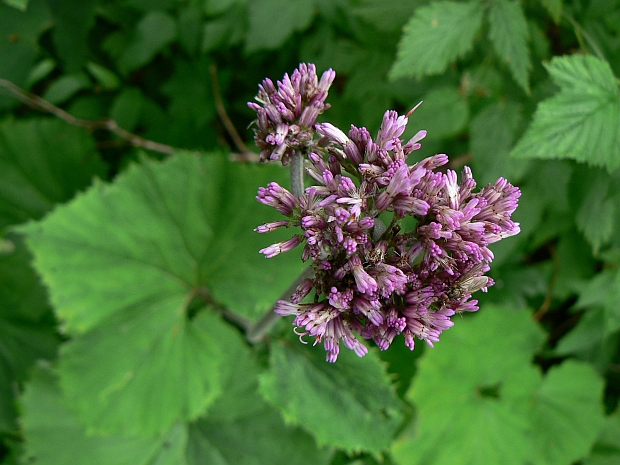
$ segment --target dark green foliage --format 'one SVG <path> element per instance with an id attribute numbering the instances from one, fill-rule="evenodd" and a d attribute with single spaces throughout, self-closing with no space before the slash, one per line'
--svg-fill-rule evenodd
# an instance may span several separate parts
<path id="1" fill-rule="evenodd" d="M 173 156 L 145 150 L 104 129 L 72 127 L 57 117 L 29 108 L 0 87 L 0 461 L 4 464 L 321 464 L 496 464 L 591 465 L 620 463 L 618 404 L 620 388 L 620 0 L 480 0 L 368 0 L 0 0 L 0 77 L 42 97 L 77 117 L 95 121 L 111 118 L 137 136 L 173 147 Z M 287 187 L 286 169 L 235 162 L 242 151 L 220 115 L 223 107 L 244 143 L 252 148 L 250 101 L 263 77 L 279 80 L 302 61 L 316 63 L 319 72 L 332 67 L 338 75 L 327 100 L 333 107 L 320 117 L 345 129 L 352 123 L 376 133 L 385 109 L 406 113 L 421 100 L 425 103 L 411 116 L 407 135 L 429 130 L 417 157 L 447 152 L 453 170 L 469 165 L 480 187 L 502 176 L 523 190 L 514 219 L 521 223 L 521 234 L 497 244 L 490 274 L 497 284 L 481 297 L 479 314 L 459 316 L 434 348 L 419 347 L 411 354 L 398 338 L 386 353 L 374 348 L 361 360 L 344 348 L 336 365 L 325 364 L 323 348 L 301 345 L 284 320 L 259 345 L 246 344 L 243 332 L 263 315 L 304 268 L 296 250 L 267 261 L 257 250 L 298 233 L 289 229 L 265 237 L 252 229 L 277 217 L 254 199 L 258 187 L 274 180 Z"/>

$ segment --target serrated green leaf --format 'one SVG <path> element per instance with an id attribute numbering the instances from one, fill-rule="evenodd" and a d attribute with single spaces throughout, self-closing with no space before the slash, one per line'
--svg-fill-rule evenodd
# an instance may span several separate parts
<path id="1" fill-rule="evenodd" d="M 125 72 L 128 72 L 140 68 L 150 62 L 157 53 L 158 53 L 174 40 L 177 34 L 175 20 L 169 15 L 161 11 L 150 11 L 138 23 L 132 36 L 120 55 L 118 62 L 119 67 Z"/>
<path id="2" fill-rule="evenodd" d="M 20 236 L 12 234 L 3 238 L 4 249 L 0 254 L 0 431 L 8 431 L 16 429 L 15 394 L 20 383 L 25 380 L 28 371 L 36 359 L 52 360 L 55 356 L 58 343 L 52 312 L 47 300 L 47 295 L 34 271 L 29 265 L 31 258 Z"/>
<path id="3" fill-rule="evenodd" d="M 50 210 L 54 204 L 69 200 L 77 190 L 86 188 L 94 175 L 102 176 L 105 171 L 103 164 L 96 153 L 93 139 L 82 129 L 69 126 L 61 120 L 34 120 L 15 122 L 7 121 L 0 124 L 0 230 L 9 225 L 20 223 L 30 219 L 38 219 Z"/>
<path id="4" fill-rule="evenodd" d="M 94 24 L 95 16 L 95 10 L 100 0 L 82 0 L 78 2 L 70 0 L 46 0 L 54 20 L 52 35 L 56 50 L 69 72 L 78 72 L 86 62 L 88 32 Z"/>
<path id="5" fill-rule="evenodd" d="M 519 1 L 500 0 L 492 3 L 489 10 L 489 21 L 490 25 L 489 36 L 497 53 L 508 66 L 517 83 L 529 94 L 528 73 L 531 67 L 527 43 L 528 37 L 528 26 Z"/>
<path id="6" fill-rule="evenodd" d="M 145 161 L 142 166 L 133 166 L 111 185 L 98 184 L 66 206 L 60 207 L 40 223 L 31 223 L 21 228 L 28 236 L 28 243 L 35 255 L 35 264 L 50 289 L 51 300 L 66 332 L 75 338 L 63 347 L 60 365 L 62 385 L 89 429 L 144 434 L 162 432 L 178 419 L 191 419 L 202 413 L 220 391 L 219 369 L 223 344 L 216 339 L 215 323 L 201 313 L 192 319 L 187 307 L 197 294 L 250 317 L 268 310 L 302 267 L 300 259 L 292 254 L 279 260 L 267 260 L 257 251 L 279 235 L 266 238 L 252 230 L 261 222 L 253 212 L 268 209 L 254 200 L 257 187 L 277 178 L 283 171 L 277 168 L 233 165 L 221 157 L 179 153 L 164 163 Z M 266 212 L 264 219 L 269 222 L 277 212 Z"/>
<path id="7" fill-rule="evenodd" d="M 530 127 L 510 154 L 519 158 L 541 158 L 546 159 L 569 158 L 592 165 L 606 167 L 610 172 L 620 167 L 620 95 L 617 82 L 608 64 L 594 57 L 577 55 L 566 57 L 556 57 L 546 66 L 553 80 L 561 89 L 557 95 L 539 104 Z"/>
<path id="8" fill-rule="evenodd" d="M 584 465 L 615 465 L 620 462 L 620 415 L 617 411 L 615 414 L 608 416 L 601 430 L 598 438 L 590 454 L 583 462 Z"/>
<path id="9" fill-rule="evenodd" d="M 352 351 L 342 350 L 336 364 L 325 363 L 324 352 L 321 347 L 309 348 L 294 342 L 292 347 L 288 344 L 272 344 L 271 349 L 270 370 L 260 377 L 260 390 L 266 400 L 281 412 L 286 422 L 300 426 L 313 435 L 320 446 L 328 445 L 341 448 L 350 452 L 367 451 L 377 455 L 387 448 L 402 418 L 401 405 L 391 386 L 384 366 L 374 351 L 359 359 Z"/>
<path id="10" fill-rule="evenodd" d="M 476 314 L 457 322 L 443 337 L 433 350 L 426 351 L 419 365 L 419 370 L 407 396 L 417 407 L 417 422 L 393 445 L 392 454 L 400 465 L 418 464 L 431 465 L 445 464 L 457 465 L 483 462 L 487 465 L 521 465 L 529 461 L 536 463 L 531 448 L 529 417 L 532 397 L 541 383 L 541 375 L 530 364 L 531 357 L 543 340 L 543 333 L 532 320 L 528 311 L 486 307 Z M 454 431 L 460 432 L 456 437 Z"/>
<path id="11" fill-rule="evenodd" d="M 286 41 L 294 31 L 299 31 L 307 28 L 312 20 L 314 0 L 298 0 L 294 2 L 287 0 L 254 0 L 248 3 L 249 29 L 247 34 L 245 47 L 248 52 L 252 52 L 262 49 L 276 49 Z"/>
<path id="12" fill-rule="evenodd" d="M 513 159 L 508 156 L 514 142 L 517 129 L 521 119 L 519 107 L 517 103 L 509 101 L 500 101 L 484 107 L 472 120 L 470 124 L 470 147 L 473 157 L 472 169 L 480 185 L 494 182 L 500 177 L 506 178 L 513 182 L 519 180 L 529 168 L 531 162 Z"/>
<path id="13" fill-rule="evenodd" d="M 551 465 L 571 463 L 587 455 L 596 438 L 604 420 L 602 401 L 603 382 L 592 366 L 584 363 L 568 360 L 558 367 L 553 367 L 547 374 L 543 383 L 533 399 L 533 412 L 532 421 L 536 432 L 533 436 L 536 447 L 536 464 Z"/>
<path id="14" fill-rule="evenodd" d="M 444 86 L 432 90 L 424 95 L 423 99 L 423 104 L 418 108 L 414 114 L 415 121 L 419 121 L 428 132 L 427 137 L 430 139 L 438 139 L 452 136 L 458 133 L 463 129 L 469 118 L 469 103 L 459 92 L 455 87 Z"/>
<path id="15" fill-rule="evenodd" d="M 157 303 L 129 308 L 63 346 L 60 351 L 59 372 L 63 389 L 72 407 L 90 432 L 105 434 L 117 433 L 125 435 L 147 437 L 167 431 L 175 422 L 194 419 L 204 412 L 221 393 L 221 381 L 219 371 L 223 358 L 222 351 L 225 342 L 218 339 L 216 316 L 203 313 L 190 321 L 185 317 L 183 298 L 163 297 Z"/>
<path id="16" fill-rule="evenodd" d="M 232 327 L 223 327 L 220 332 L 222 340 L 226 341 L 225 359 L 221 367 L 223 393 L 204 417 L 191 424 L 187 456 L 189 465 L 214 464 L 230 465 L 257 464 L 304 464 L 327 463 L 330 453 L 327 449 L 318 450 L 310 435 L 299 428 L 286 426 L 276 410 L 267 405 L 258 392 L 259 365 L 251 354 L 247 344 Z"/>
<path id="17" fill-rule="evenodd" d="M 187 441 L 187 426 L 179 424 L 175 425 L 168 431 L 156 438 L 142 439 L 117 436 L 97 436 L 87 435 L 85 427 L 79 423 L 74 413 L 69 409 L 60 389 L 56 375 L 48 368 L 39 367 L 34 373 L 21 400 L 24 412 L 23 419 L 26 447 L 25 460 L 50 465 L 73 465 L 83 463 L 94 465 L 180 465 L 184 463 L 185 449 Z"/>
<path id="18" fill-rule="evenodd" d="M 605 327 L 606 335 L 613 333 L 620 328 L 620 305 L 617 304 L 620 302 L 620 270 L 616 270 L 614 279 L 610 287 L 606 291 L 605 311 L 606 315 Z"/>
<path id="19" fill-rule="evenodd" d="M 450 1 L 439 1 L 417 9 L 412 17 L 404 28 L 404 34 L 399 43 L 397 58 L 390 72 L 390 78 L 414 76 L 419 78 L 423 76 L 442 73 L 452 61 L 462 56 L 472 48 L 474 38 L 482 24 L 483 12 L 480 2 L 472 1 L 465 3 L 458 3 Z"/>
<path id="20" fill-rule="evenodd" d="M 253 410 L 241 418 L 223 421 L 200 420 L 190 426 L 190 432 L 187 456 L 188 465 L 214 464 L 219 465 L 257 465 L 261 464 L 280 465 L 298 464 L 303 465 L 326 465 L 330 463 L 332 452 L 327 449 L 317 449 L 312 437 L 301 429 L 285 425 L 281 418 L 275 410 L 267 407 L 263 404 L 259 410 Z"/>

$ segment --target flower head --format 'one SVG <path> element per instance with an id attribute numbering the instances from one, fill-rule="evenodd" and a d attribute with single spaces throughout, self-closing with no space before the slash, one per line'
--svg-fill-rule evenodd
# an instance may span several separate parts
<path id="1" fill-rule="evenodd" d="M 275 160 L 281 160 L 285 166 L 295 150 L 299 150 L 311 144 L 314 134 L 314 125 L 318 116 L 330 106 L 325 103 L 330 87 L 335 77 L 335 72 L 330 69 L 324 72 L 319 81 L 315 65 L 302 63 L 291 75 L 285 74 L 282 80 L 277 82 L 277 86 L 267 77 L 259 86 L 259 91 L 256 97 L 256 102 L 248 102 L 248 106 L 258 114 L 255 123 L 255 142 L 261 150 L 260 161 Z"/>
<path id="2" fill-rule="evenodd" d="M 340 342 L 361 356 L 368 351 L 355 336 L 371 339 L 384 351 L 397 336 L 402 333 L 406 345 L 413 350 L 416 338 L 432 346 L 438 341 L 442 331 L 452 326 L 453 314 L 478 310 L 477 300 L 471 300 L 471 294 L 494 284 L 485 274 L 493 257 L 488 245 L 519 232 L 519 225 L 511 220 L 521 191 L 502 178 L 478 191 L 470 169 L 465 166 L 460 179 L 453 170 L 438 171 L 449 159 L 442 153 L 408 165 L 407 156 L 419 148 L 426 131 L 420 131 L 406 143 L 401 139 L 410 115 L 400 117 L 395 111 L 386 111 L 377 136 L 373 139 L 367 129 L 352 126 L 347 134 L 330 123 L 313 124 L 320 140 L 309 152 L 308 174 L 315 182 L 297 198 L 274 182 L 259 190 L 258 200 L 277 209 L 287 219 L 259 226 L 256 231 L 265 232 L 282 227 L 297 227 L 301 231 L 290 239 L 260 250 L 268 258 L 302 245 L 302 260 L 310 262 L 315 275 L 300 284 L 289 302 L 277 301 L 276 314 L 296 316 L 293 323 L 300 337 L 309 336 L 324 344 L 328 362 L 337 360 Z M 278 91 L 269 80 L 264 81 L 257 99 L 265 106 L 254 105 L 259 115 L 257 143 L 268 149 L 263 158 L 297 149 L 306 139 L 300 138 L 299 119 L 309 105 L 325 109 L 324 100 L 334 73 L 330 70 L 318 83 L 313 65 L 304 66 L 278 84 Z M 404 217 L 414 217 L 414 230 L 402 231 L 400 224 Z M 288 132 L 278 129 L 278 124 L 288 124 Z M 312 295 L 313 303 L 301 302 Z M 283 106 L 277 113 L 270 106 Z M 278 143 L 287 145 L 283 152 L 278 147 Z M 387 228 L 379 216 L 390 222 Z"/>

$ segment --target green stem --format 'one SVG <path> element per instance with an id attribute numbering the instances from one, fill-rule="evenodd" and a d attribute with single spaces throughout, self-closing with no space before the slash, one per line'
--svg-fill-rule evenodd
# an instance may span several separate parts
<path id="1" fill-rule="evenodd" d="M 585 47 L 580 38 L 580 36 L 583 36 L 596 56 L 603 61 L 607 61 L 607 60 L 596 42 L 588 32 L 571 16 L 565 12 L 562 12 L 562 16 L 574 27 L 578 40 L 580 43 L 581 47 L 585 49 Z"/>
<path id="2" fill-rule="evenodd" d="M 250 327 L 246 334 L 246 340 L 251 344 L 255 344 L 263 340 L 266 334 L 280 318 L 280 316 L 274 312 L 275 306 L 274 306 L 264 314 L 264 315 L 254 326 Z M 288 288 L 284 291 L 280 297 L 280 299 L 289 299 L 296 289 L 305 279 L 310 278 L 314 275 L 314 271 L 310 266 L 302 272 Z"/>

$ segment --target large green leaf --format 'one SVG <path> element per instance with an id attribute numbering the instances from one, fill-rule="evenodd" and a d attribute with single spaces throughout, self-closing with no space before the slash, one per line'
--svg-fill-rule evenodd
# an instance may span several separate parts
<path id="1" fill-rule="evenodd" d="M 531 365 L 531 357 L 542 341 L 541 330 L 532 322 L 529 312 L 485 307 L 480 314 L 459 323 L 444 336 L 437 348 L 426 353 L 407 397 L 417 404 L 418 419 L 394 445 L 393 454 L 399 464 L 449 464 L 454 465 L 480 463 L 482 456 L 484 465 L 537 463 L 548 465 L 570 463 L 584 455 L 593 443 L 602 420 L 601 401 L 602 381 L 592 368 L 576 362 L 568 362 L 554 369 L 543 379 L 537 369 Z M 446 437 L 455 431 L 460 432 L 457 439 L 446 441 Z"/>
<path id="2" fill-rule="evenodd" d="M 35 360 L 42 358 L 50 360 L 54 358 L 58 344 L 52 312 L 47 302 L 47 295 L 29 264 L 31 258 L 20 236 L 12 234 L 2 239 L 2 250 L 0 254 L 0 431 L 10 430 L 16 427 L 15 393 L 21 382 L 25 380 L 28 371 Z"/>
<path id="3" fill-rule="evenodd" d="M 528 312 L 486 307 L 477 314 L 458 322 L 443 337 L 433 350 L 426 351 L 413 384 L 408 393 L 408 398 L 417 404 L 417 422 L 394 444 L 393 453 L 399 465 L 419 464 L 432 465 L 446 464 L 455 465 L 477 463 L 483 456 L 485 464 L 520 465 L 533 458 L 528 436 L 528 417 L 531 399 L 541 380 L 540 374 L 530 364 L 531 357 L 542 341 L 542 332 L 531 320 Z M 447 434 L 454 439 L 446 442 Z"/>
<path id="4" fill-rule="evenodd" d="M 442 73 L 453 60 L 462 56 L 472 48 L 474 38 L 481 26 L 483 15 L 482 5 L 479 1 L 476 0 L 464 3 L 458 3 L 450 1 L 444 1 L 434 2 L 427 6 L 418 8 L 405 27 L 403 36 L 399 44 L 397 58 L 390 73 L 391 78 L 412 76 L 421 77 L 425 75 L 429 75 Z"/>
<path id="5" fill-rule="evenodd" d="M 69 409 L 60 389 L 56 375 L 48 368 L 40 367 L 35 371 L 22 399 L 24 433 L 26 441 L 25 461 L 50 465 L 73 465 L 77 464 L 102 465 L 183 465 L 187 435 L 187 427 L 180 424 L 174 425 L 169 430 L 157 437 L 147 439 L 127 438 L 119 436 L 99 436 L 87 435 L 86 428 L 79 423 L 74 413 Z"/>
<path id="6" fill-rule="evenodd" d="M 592 450 L 590 455 L 583 461 L 584 465 L 615 465 L 620 462 L 620 414 L 617 412 L 607 418 L 595 445 Z"/>
<path id="7" fill-rule="evenodd" d="M 528 26 L 519 1 L 499 0 L 491 4 L 489 11 L 489 20 L 490 26 L 489 35 L 497 53 L 508 66 L 516 81 L 525 91 L 529 93 L 528 73 L 531 66 L 527 44 L 528 34 Z"/>
<path id="8" fill-rule="evenodd" d="M 300 426 L 312 434 L 321 446 L 328 445 L 342 448 L 350 452 L 368 451 L 377 455 L 388 447 L 402 418 L 401 405 L 392 388 L 384 367 L 374 350 L 361 359 L 351 351 L 343 348 L 336 364 L 325 363 L 323 348 L 303 346 L 296 340 L 293 345 L 281 343 L 271 345 L 270 369 L 261 378 L 261 391 L 265 398 L 281 412 L 287 422 Z"/>
<path id="9" fill-rule="evenodd" d="M 257 251 L 279 236 L 263 237 L 252 230 L 260 221 L 255 212 L 265 211 L 264 221 L 273 219 L 277 212 L 259 205 L 254 198 L 257 187 L 277 178 L 284 171 L 275 167 L 240 166 L 229 163 L 222 157 L 179 153 L 164 163 L 149 161 L 131 167 L 111 185 L 99 183 L 67 205 L 60 207 L 42 221 L 21 226 L 35 255 L 35 264 L 50 289 L 50 297 L 65 332 L 75 338 L 62 349 L 60 365 L 61 383 L 89 429 L 146 434 L 165 431 L 176 419 L 191 419 L 202 413 L 220 391 L 219 368 L 224 344 L 219 341 L 213 316 L 188 310 L 193 298 L 199 296 L 207 302 L 217 302 L 252 318 L 267 310 L 302 268 L 301 261 L 294 253 L 269 261 Z"/>
<path id="10" fill-rule="evenodd" d="M 310 435 L 298 427 L 286 426 L 278 412 L 264 401 L 258 391 L 259 364 L 251 353 L 247 344 L 232 327 L 223 327 L 221 333 L 221 339 L 226 343 L 225 360 L 221 368 L 223 393 L 204 417 L 191 424 L 187 454 L 188 465 L 210 464 L 233 465 L 292 464 L 326 464 L 331 454 L 327 449 L 318 450 L 314 441 Z"/>
<path id="11" fill-rule="evenodd" d="M 597 166 L 603 166 L 612 171 L 620 167 L 620 94 L 617 81 L 608 64 L 595 57 L 582 55 L 565 57 L 555 57 L 546 67 L 555 83 L 560 86 L 560 93 L 539 104 L 530 127 L 510 154 L 520 158 L 542 158 L 546 159 L 569 158 Z"/>
<path id="12" fill-rule="evenodd" d="M 82 129 L 69 126 L 59 120 L 31 120 L 18 122 L 6 121 L 0 124 L 0 229 L 12 224 L 20 223 L 32 218 L 39 219 L 57 203 L 69 200 L 77 190 L 85 188 L 91 181 L 92 175 L 103 175 L 104 167 L 95 150 L 93 139 Z"/>
<path id="13" fill-rule="evenodd" d="M 557 367 L 552 368 L 547 374 L 544 382 L 536 393 L 533 402 L 533 412 L 532 421 L 536 432 L 533 436 L 536 447 L 536 463 L 543 465 L 557 465 L 571 463 L 587 455 L 596 438 L 604 420 L 602 403 L 603 382 L 592 366 L 570 360 Z"/>

